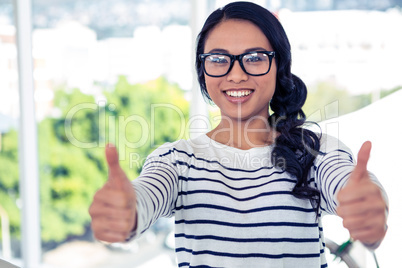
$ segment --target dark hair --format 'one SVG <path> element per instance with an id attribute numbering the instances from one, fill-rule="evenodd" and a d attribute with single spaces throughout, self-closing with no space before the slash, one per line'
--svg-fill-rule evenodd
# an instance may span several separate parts
<path id="1" fill-rule="evenodd" d="M 319 137 L 313 132 L 302 127 L 304 125 L 306 118 L 302 108 L 307 96 L 307 90 L 305 85 L 301 79 L 291 73 L 291 53 L 290 44 L 286 34 L 282 26 L 276 17 L 266 9 L 256 4 L 248 2 L 233 2 L 213 12 L 207 19 L 201 31 L 198 35 L 196 53 L 196 67 L 198 78 L 202 93 L 207 99 L 211 100 L 206 87 L 205 78 L 199 55 L 204 53 L 205 42 L 211 30 L 220 23 L 227 20 L 234 19 L 247 20 L 258 26 L 267 38 L 272 46 L 276 54 L 275 57 L 277 67 L 276 88 L 270 106 L 273 113 L 269 118 L 271 127 L 275 128 L 280 134 L 276 139 L 274 148 L 272 152 L 272 161 L 276 166 L 284 168 L 287 172 L 297 178 L 297 182 L 292 192 L 295 197 L 310 200 L 318 215 L 320 200 L 320 193 L 315 187 L 311 187 L 308 175 L 310 171 L 320 146 Z"/>

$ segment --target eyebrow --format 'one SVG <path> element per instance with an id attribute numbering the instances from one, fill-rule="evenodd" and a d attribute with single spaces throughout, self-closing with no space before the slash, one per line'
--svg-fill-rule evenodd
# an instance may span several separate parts
<path id="1" fill-rule="evenodd" d="M 225 53 L 230 54 L 227 49 L 216 48 L 211 50 L 207 53 Z M 244 51 L 243 53 L 245 53 L 253 51 L 267 51 L 268 49 L 260 47 L 252 47 L 254 48 L 249 48 Z"/>

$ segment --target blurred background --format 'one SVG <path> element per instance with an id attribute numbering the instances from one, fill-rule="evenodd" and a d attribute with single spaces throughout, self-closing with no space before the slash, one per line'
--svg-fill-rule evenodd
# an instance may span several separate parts
<path id="1" fill-rule="evenodd" d="M 94 241 L 90 228 L 88 209 L 95 191 L 107 180 L 107 169 L 103 153 L 106 142 L 118 144 L 122 166 L 132 180 L 137 177 L 147 154 L 163 143 L 204 133 L 216 125 L 218 112 L 215 106 L 206 104 L 200 95 L 194 71 L 194 46 L 197 33 L 209 12 L 232 1 L 204 0 L 35 0 L 22 2 L 31 4 L 31 19 L 23 20 L 20 0 L 0 0 L 0 202 L 1 232 L 0 258 L 27 268 L 102 267 L 174 267 L 175 261 L 172 246 L 172 219 L 163 219 L 137 241 L 127 244 L 114 244 L 106 246 Z M 304 110 L 309 120 L 319 122 L 323 131 L 339 138 L 356 153 L 366 139 L 373 140 L 373 149 L 369 167 L 378 177 L 388 192 L 390 201 L 389 232 L 377 254 L 381 267 L 389 267 L 401 261 L 397 251 L 402 234 L 396 227 L 402 225 L 402 197 L 397 191 L 402 188 L 402 176 L 397 168 L 402 164 L 400 155 L 402 131 L 401 119 L 402 113 L 402 0 L 303 0 L 261 0 L 256 2 L 274 12 L 284 26 L 292 45 L 293 61 L 292 70 L 308 85 L 309 93 Z M 338 218 L 327 216 L 324 228 L 328 237 L 340 244 L 349 238 Z M 20 62 L 24 44 L 19 44 L 17 36 L 22 22 L 29 26 L 25 37 L 32 42 L 30 61 Z M 375 267 L 370 253 L 357 245 L 355 254 L 362 267 Z M 23 229 L 36 225 L 38 230 L 27 243 Z M 32 215 L 22 220 L 23 208 L 33 204 Z M 33 247 L 38 260 L 25 261 Z M 33 117 L 31 129 L 23 122 L 27 115 Z M 31 91 L 24 87 L 24 83 L 32 79 Z M 23 161 L 26 147 L 32 157 Z M 27 104 L 32 103 L 35 112 L 25 110 Z M 334 262 L 330 267 L 345 267 Z"/>

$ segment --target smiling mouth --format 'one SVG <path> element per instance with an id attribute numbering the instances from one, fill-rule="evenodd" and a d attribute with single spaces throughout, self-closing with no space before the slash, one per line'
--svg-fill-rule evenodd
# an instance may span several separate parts
<path id="1" fill-rule="evenodd" d="M 226 91 L 225 92 L 225 93 L 227 96 L 240 98 L 243 97 L 250 95 L 253 91 L 254 90 L 228 90 Z"/>

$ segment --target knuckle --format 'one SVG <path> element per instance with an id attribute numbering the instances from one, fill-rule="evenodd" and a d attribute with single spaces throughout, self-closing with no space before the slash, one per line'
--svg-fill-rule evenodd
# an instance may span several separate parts
<path id="1" fill-rule="evenodd" d="M 88 209 L 88 213 L 92 216 L 94 211 L 94 207 L 93 209 L 94 204 L 92 203 Z"/>
<path id="2" fill-rule="evenodd" d="M 379 217 L 378 217 L 375 222 L 374 224 L 376 228 L 376 229 L 380 230 L 384 230 L 384 226 L 386 225 L 386 221 L 385 218 Z"/>
<path id="3" fill-rule="evenodd" d="M 347 215 L 347 208 L 344 207 L 346 206 L 340 205 L 337 209 L 336 211 L 338 216 L 341 216 L 339 217 L 343 218 L 347 217 L 348 213 Z"/>
<path id="4" fill-rule="evenodd" d="M 115 230 L 121 232 L 124 236 L 128 235 L 131 230 L 130 229 L 130 224 L 128 220 L 122 220 L 115 222 Z"/>
<path id="5" fill-rule="evenodd" d="M 88 210 L 89 213 L 92 218 L 95 218 L 104 214 L 104 207 L 98 203 L 94 202 L 95 203 L 92 203 Z"/>
<path id="6" fill-rule="evenodd" d="M 125 223 L 125 227 L 124 225 L 125 229 L 126 233 L 127 231 L 127 235 L 131 232 L 132 226 L 132 225 L 130 221 L 126 221 Z"/>
<path id="7" fill-rule="evenodd" d="M 102 233 L 94 232 L 93 235 L 95 239 L 100 240 L 105 240 L 106 242 L 106 240 Z"/>
<path id="8" fill-rule="evenodd" d="M 101 202 L 101 200 L 103 200 L 104 191 L 105 190 L 102 189 L 98 190 L 95 194 L 93 198 L 93 202 L 95 203 L 96 202 Z"/>
<path id="9" fill-rule="evenodd" d="M 353 225 L 351 223 L 348 219 L 345 219 L 343 222 L 344 229 L 345 228 L 349 230 L 352 230 Z"/>
<path id="10" fill-rule="evenodd" d="M 343 213 L 343 205 L 341 204 L 340 203 L 336 209 L 337 214 L 340 215 Z"/>
<path id="11" fill-rule="evenodd" d="M 343 219 L 345 219 L 345 216 L 342 210 L 337 210 L 337 215 Z"/>
<path id="12" fill-rule="evenodd" d="M 339 202 L 343 201 L 344 197 L 344 189 L 342 189 L 338 192 L 337 197 L 337 198 Z"/>
<path id="13" fill-rule="evenodd" d="M 93 221 L 92 220 L 91 227 L 91 228 L 95 237 L 96 237 L 102 234 L 103 232 L 103 230 L 98 223 L 99 222 Z"/>

